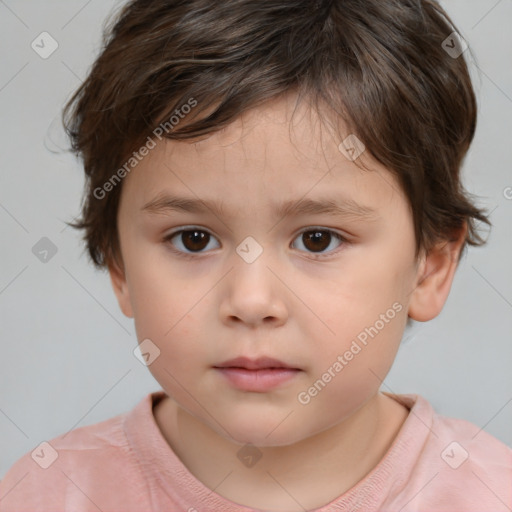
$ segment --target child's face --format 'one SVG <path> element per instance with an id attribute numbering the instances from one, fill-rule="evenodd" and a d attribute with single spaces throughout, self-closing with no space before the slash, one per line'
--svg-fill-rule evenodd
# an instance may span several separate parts
<path id="1" fill-rule="evenodd" d="M 163 388 L 184 409 L 220 434 L 238 442 L 266 446 L 284 445 L 299 441 L 341 422 L 375 396 L 394 359 L 406 324 L 410 301 L 419 273 L 414 255 L 415 241 L 411 214 L 405 197 L 390 173 L 372 161 L 373 171 L 361 170 L 338 150 L 339 142 L 322 130 L 312 115 L 296 113 L 291 131 L 288 123 L 295 103 L 278 102 L 253 111 L 224 130 L 196 143 L 169 141 L 159 143 L 124 180 L 118 222 L 125 277 L 113 274 L 116 292 L 125 315 L 133 316 L 139 342 L 149 337 L 161 353 L 148 368 Z M 248 389 L 233 383 L 215 366 L 241 355 L 253 359 L 265 356 L 279 360 L 300 371 L 289 372 L 281 383 L 259 387 L 249 378 Z M 350 201 L 374 210 L 373 216 L 354 214 L 305 213 L 285 217 L 274 212 L 276 205 L 302 200 Z M 197 201 L 222 201 L 224 212 L 150 211 L 142 207 L 165 194 Z M 200 229 L 198 235 L 176 236 L 164 242 L 164 237 L 179 229 Z M 335 232 L 347 239 L 340 243 Z M 370 161 L 367 151 L 360 158 Z"/>

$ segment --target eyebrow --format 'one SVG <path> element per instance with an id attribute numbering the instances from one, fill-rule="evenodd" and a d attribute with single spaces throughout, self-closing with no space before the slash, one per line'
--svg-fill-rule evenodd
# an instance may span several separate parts
<path id="1" fill-rule="evenodd" d="M 333 216 L 352 218 L 373 221 L 379 220 L 380 216 L 376 210 L 368 206 L 360 204 L 349 198 L 339 200 L 328 198 L 313 199 L 309 198 L 304 198 L 300 200 L 289 200 L 273 207 L 274 214 L 279 218 L 284 218 L 292 216 L 323 214 Z M 225 206 L 222 201 L 205 199 L 198 199 L 174 196 L 167 194 L 157 196 L 142 207 L 140 211 L 155 214 L 163 214 L 175 211 L 179 212 L 202 213 L 213 212 L 219 216 L 226 216 Z"/>

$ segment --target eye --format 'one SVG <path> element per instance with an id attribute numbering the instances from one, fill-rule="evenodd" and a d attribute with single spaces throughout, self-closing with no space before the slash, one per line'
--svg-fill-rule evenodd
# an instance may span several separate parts
<path id="1" fill-rule="evenodd" d="M 200 253 L 208 246 L 208 242 L 212 239 L 212 235 L 204 230 L 195 228 L 193 229 L 181 230 L 173 232 L 164 238 L 164 242 L 170 242 L 171 245 L 180 246 L 179 249 L 170 248 L 175 252 L 181 255 L 185 256 L 196 253 Z M 176 242 L 172 241 L 176 238 Z"/>
<path id="2" fill-rule="evenodd" d="M 303 230 L 296 239 L 300 240 L 303 246 L 309 251 L 313 251 L 312 253 L 315 257 L 319 258 L 330 256 L 334 253 L 339 252 L 336 250 L 331 250 L 325 255 L 323 251 L 332 245 L 333 239 L 337 239 L 339 243 L 338 247 L 347 242 L 345 238 L 339 234 L 329 229 L 323 228 L 308 228 L 307 230 Z"/>
<path id="3" fill-rule="evenodd" d="M 202 254 L 214 238 L 208 231 L 194 227 L 191 229 L 182 229 L 174 232 L 164 237 L 163 241 L 171 246 L 171 250 L 181 256 L 190 257 L 194 254 Z M 315 258 L 320 258 L 329 256 L 339 251 L 333 249 L 324 255 L 325 250 L 330 247 L 336 238 L 339 242 L 338 247 L 348 242 L 344 237 L 332 230 L 324 228 L 317 228 L 313 227 L 302 231 L 295 239 L 300 241 L 307 251 L 311 251 Z"/>

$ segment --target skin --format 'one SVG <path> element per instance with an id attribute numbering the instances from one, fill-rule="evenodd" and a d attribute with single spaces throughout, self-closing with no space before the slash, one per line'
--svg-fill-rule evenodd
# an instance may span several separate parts
<path id="1" fill-rule="evenodd" d="M 301 106 L 292 118 L 296 98 L 288 96 L 249 111 L 226 128 L 205 138 L 184 142 L 162 140 L 124 180 L 118 216 L 122 266 L 109 265 L 112 284 L 123 313 L 134 320 L 139 343 L 148 337 L 161 351 L 149 369 L 168 396 L 154 408 L 155 419 L 165 439 L 194 476 L 223 497 L 249 507 L 286 512 L 322 507 L 351 488 L 377 465 L 391 445 L 408 415 L 408 409 L 378 390 L 396 355 L 408 318 L 426 322 L 439 314 L 448 296 L 466 230 L 461 231 L 456 241 L 442 243 L 415 259 L 412 215 L 406 199 L 392 175 L 365 152 L 358 159 L 372 169 L 364 171 L 338 151 L 338 143 L 350 134 L 341 123 L 340 138 L 324 128 L 311 110 Z M 241 355 L 274 357 L 302 370 L 292 380 L 266 392 L 247 392 L 235 388 L 212 366 Z M 376 220 L 320 214 L 276 218 L 270 205 L 290 199 L 326 197 L 350 198 L 377 211 Z M 305 405 L 296 398 L 324 374 L 365 328 L 374 325 L 396 302 L 403 307 L 322 390 Z M 141 208 L 163 191 L 195 199 L 223 199 L 225 213 L 141 212 Z M 235 250 L 248 235 L 254 238 L 264 251 L 254 262 L 248 264 Z M 174 231 L 193 227 L 209 234 L 201 246 L 188 243 L 179 235 L 165 242 L 164 237 Z M 253 444 L 262 456 L 254 466 L 246 467 L 236 455 L 244 444 Z M 328 242 L 318 249 L 299 233 L 305 228 L 320 228 Z M 172 252 L 171 248 L 191 255 L 189 260 Z M 341 244 L 333 233 L 346 237 Z"/>

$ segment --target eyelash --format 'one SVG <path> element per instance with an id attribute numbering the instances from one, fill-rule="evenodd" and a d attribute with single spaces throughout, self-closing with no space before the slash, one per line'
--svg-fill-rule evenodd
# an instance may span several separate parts
<path id="1" fill-rule="evenodd" d="M 176 230 L 164 237 L 163 242 L 166 243 L 170 251 L 183 258 L 189 260 L 196 259 L 205 253 L 198 252 L 194 253 L 188 253 L 174 248 L 171 240 L 178 235 L 190 231 L 198 231 L 209 234 L 210 236 L 216 238 L 208 230 L 195 226 L 191 226 L 184 229 Z M 340 241 L 340 245 L 338 248 L 326 253 L 308 253 L 315 259 L 319 259 L 331 257 L 341 251 L 349 242 L 345 237 L 330 229 L 313 226 L 302 230 L 297 234 L 294 240 L 307 232 L 313 232 L 318 231 L 323 232 L 327 232 L 331 234 Z"/>

